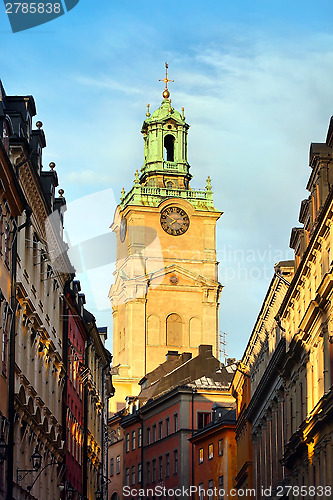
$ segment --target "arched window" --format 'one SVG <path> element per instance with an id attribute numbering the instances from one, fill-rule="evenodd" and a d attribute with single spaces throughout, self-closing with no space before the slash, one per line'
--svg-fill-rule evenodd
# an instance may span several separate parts
<path id="1" fill-rule="evenodd" d="M 168 161 L 173 162 L 174 160 L 174 145 L 175 137 L 171 135 L 169 134 L 165 136 L 164 140 L 165 156 L 165 160 Z"/>
<path id="2" fill-rule="evenodd" d="M 168 316 L 166 322 L 166 344 L 169 346 L 178 346 L 182 345 L 182 320 L 178 314 L 173 313 Z"/>

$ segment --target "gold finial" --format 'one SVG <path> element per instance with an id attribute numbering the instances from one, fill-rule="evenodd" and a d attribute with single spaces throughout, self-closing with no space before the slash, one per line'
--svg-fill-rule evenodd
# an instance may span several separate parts
<path id="1" fill-rule="evenodd" d="M 207 191 L 211 191 L 212 189 L 211 180 L 210 176 L 208 176 L 206 181 L 207 185 L 206 183 L 206 189 Z"/>
<path id="2" fill-rule="evenodd" d="M 139 184 L 139 175 L 138 168 L 135 172 L 135 178 L 134 182 L 135 184 Z"/>
<path id="3" fill-rule="evenodd" d="M 149 108 L 150 108 L 150 104 L 147 104 L 147 111 L 146 115 L 148 119 L 150 117 L 150 113 Z"/>
<path id="4" fill-rule="evenodd" d="M 184 107 L 180 108 L 182 109 L 182 118 L 185 119 L 184 111 Z"/>
<path id="5" fill-rule="evenodd" d="M 171 103 L 171 99 L 169 99 L 169 105 L 168 112 L 171 113 L 172 111 Z"/>
<path id="6" fill-rule="evenodd" d="M 37 121 L 36 126 L 38 129 L 39 130 L 43 127 L 43 123 L 41 121 Z"/>
<path id="7" fill-rule="evenodd" d="M 62 198 L 64 194 L 64 190 L 63 189 L 59 189 L 58 192 L 60 196 L 60 198 Z"/>
<path id="8" fill-rule="evenodd" d="M 55 162 L 50 162 L 49 165 L 51 171 L 53 171 L 56 166 Z"/>
<path id="9" fill-rule="evenodd" d="M 165 88 L 162 95 L 165 100 L 169 98 L 170 94 L 169 89 L 168 91 L 168 86 L 167 86 L 169 82 L 174 82 L 174 80 L 172 80 L 168 79 L 168 66 L 167 62 L 165 62 L 165 66 L 166 70 L 165 78 L 163 79 L 159 79 L 159 81 L 161 81 L 165 82 Z"/>
<path id="10" fill-rule="evenodd" d="M 125 197 L 125 190 L 123 186 L 121 193 L 121 197 L 120 200 L 123 201 Z"/>

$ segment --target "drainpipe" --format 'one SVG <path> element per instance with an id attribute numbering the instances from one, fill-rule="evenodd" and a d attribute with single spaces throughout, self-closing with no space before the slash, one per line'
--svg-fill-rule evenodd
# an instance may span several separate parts
<path id="1" fill-rule="evenodd" d="M 84 412 L 83 421 L 83 433 L 84 437 L 83 442 L 83 452 L 82 483 L 82 488 L 83 498 L 86 499 L 87 497 L 87 490 L 88 472 L 87 474 L 88 466 L 87 447 L 88 419 L 88 389 L 85 383 L 83 393 L 83 405 L 84 409 L 83 414 Z M 89 354 L 88 349 L 90 344 L 89 340 L 85 342 L 85 368 L 88 368 L 89 364 Z"/>
<path id="2" fill-rule="evenodd" d="M 14 406 L 15 386 L 15 346 L 16 324 L 16 313 L 17 309 L 16 288 L 17 262 L 17 236 L 19 231 L 31 224 L 30 218 L 32 211 L 28 205 L 25 210 L 26 214 L 26 219 L 25 223 L 18 227 L 14 235 L 12 244 L 11 267 L 11 283 L 10 306 L 12 313 L 9 343 L 9 362 L 8 385 L 8 418 L 9 422 L 8 439 L 8 450 L 7 473 L 7 500 L 12 500 L 13 496 L 14 453 L 14 428 L 15 410 Z M 17 216 L 15 219 L 17 225 Z"/>
<path id="3" fill-rule="evenodd" d="M 145 312 L 144 316 L 145 326 L 145 341 L 144 360 L 144 373 L 146 376 L 147 370 L 147 297 L 149 289 L 150 284 L 150 280 L 148 277 L 147 282 L 147 283 L 145 295 Z"/>
<path id="4" fill-rule="evenodd" d="M 191 437 L 193 437 L 194 433 L 194 396 L 197 391 L 196 389 L 192 389 L 191 413 Z M 194 486 L 194 445 L 192 441 L 191 445 L 192 457 L 192 469 L 191 473 L 192 479 L 191 478 L 192 486 Z M 193 493 L 191 497 L 193 498 Z"/>

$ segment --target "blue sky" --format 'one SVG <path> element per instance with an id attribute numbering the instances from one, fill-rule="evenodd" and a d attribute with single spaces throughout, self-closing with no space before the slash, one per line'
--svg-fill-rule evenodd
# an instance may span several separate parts
<path id="1" fill-rule="evenodd" d="M 71 241 L 79 242 L 107 231 L 122 187 L 131 188 L 135 170 L 142 166 L 143 144 L 140 131 L 148 102 L 154 110 L 160 105 L 165 60 L 169 62 L 172 104 L 178 109 L 184 106 L 187 120 L 191 126 L 189 137 L 189 159 L 192 169 L 194 188 L 203 188 L 208 173 L 212 179 L 216 208 L 225 212 L 218 224 L 218 253 L 220 264 L 220 279 L 225 286 L 221 299 L 220 331 L 227 331 L 227 355 L 241 357 L 272 275 L 274 262 L 292 257 L 288 247 L 291 228 L 297 224 L 300 201 L 307 196 L 305 186 L 309 175 L 308 154 L 310 141 L 323 143 L 333 107 L 333 7 L 331 1 L 236 1 L 215 0 L 204 3 L 195 1 L 142 2 L 126 1 L 121 2 L 80 0 L 79 4 L 67 14 L 47 24 L 24 32 L 13 34 L 2 4 L 0 8 L 0 35 L 2 50 L 0 76 L 8 94 L 31 94 L 35 97 L 39 119 L 43 122 L 48 145 L 44 152 L 44 167 L 54 160 L 68 204 L 67 218 L 77 222 Z M 105 268 L 79 275 L 87 296 L 87 306 L 96 316 L 100 324 L 111 325 L 111 312 L 105 300 L 109 282 Z"/>

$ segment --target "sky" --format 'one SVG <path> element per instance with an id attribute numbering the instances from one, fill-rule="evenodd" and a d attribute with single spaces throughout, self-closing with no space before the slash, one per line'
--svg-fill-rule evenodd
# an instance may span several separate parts
<path id="1" fill-rule="evenodd" d="M 224 212 L 217 225 L 217 248 L 219 264 L 219 278 L 223 285 L 220 310 L 220 331 L 226 333 L 226 356 L 241 358 L 271 279 L 275 262 L 293 258 L 289 245 L 291 228 L 297 226 L 300 202 L 309 195 L 305 188 L 310 172 L 308 158 L 310 142 L 325 142 L 328 124 L 333 111 L 333 5 L 331 1 L 233 1 L 220 0 L 201 2 L 189 0 L 161 2 L 125 0 L 121 2 L 80 0 L 76 7 L 62 16 L 44 25 L 17 33 L 12 33 L 4 5 L 0 3 L 1 79 L 8 95 L 34 95 L 38 113 L 35 119 L 43 122 L 47 145 L 43 152 L 44 169 L 54 160 L 59 178 L 59 188 L 64 189 L 67 202 L 66 229 L 67 238 L 73 246 L 108 232 L 122 187 L 128 191 L 132 186 L 135 170 L 141 168 L 143 160 L 143 140 L 140 132 L 148 102 L 154 111 L 161 104 L 163 85 L 157 80 L 164 77 L 164 62 L 168 60 L 172 105 L 178 110 L 185 106 L 186 121 L 190 124 L 188 151 L 193 188 L 203 188 L 208 174 L 212 180 L 215 207 Z M 99 326 L 109 326 L 108 348 L 112 351 L 112 315 L 107 296 L 112 279 L 113 254 L 97 268 L 87 264 L 78 275 L 87 299 L 87 308 L 96 316 Z"/>

